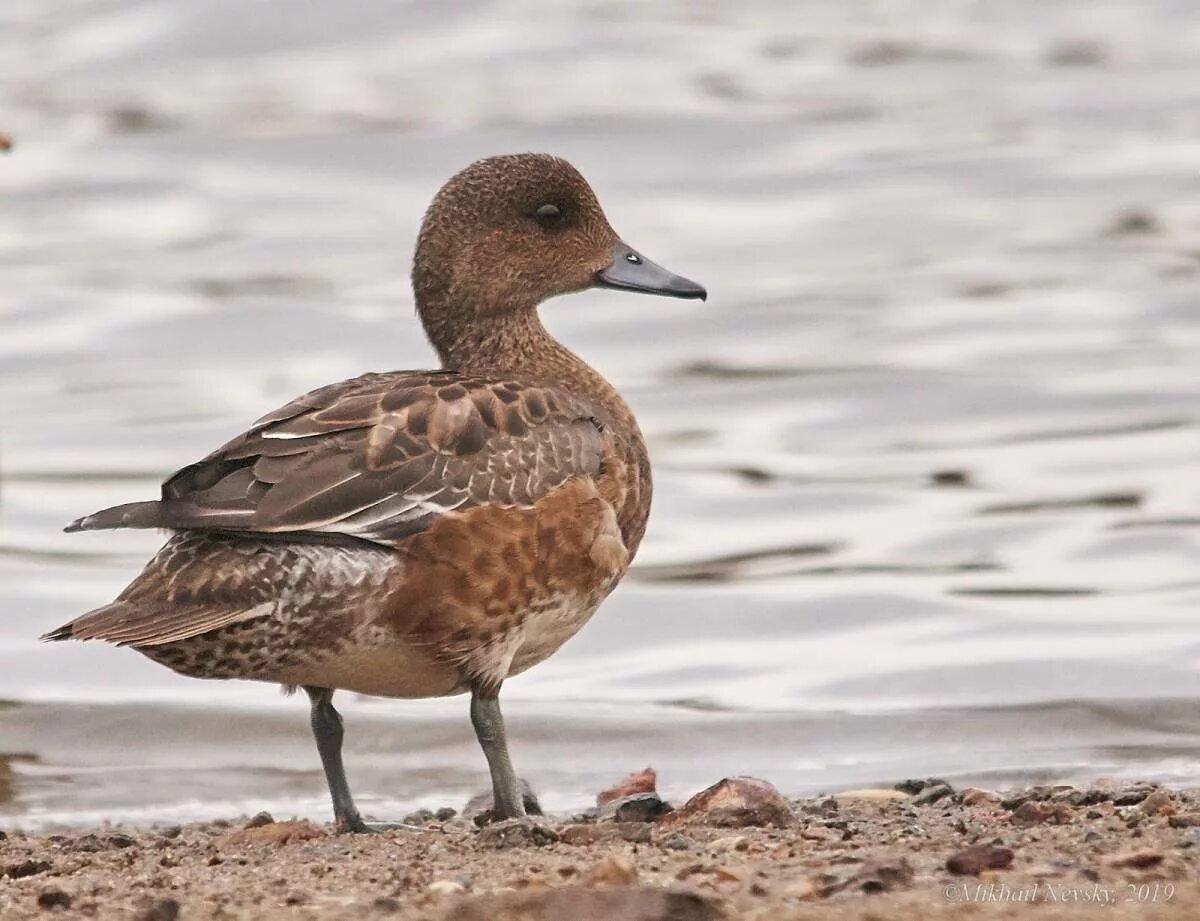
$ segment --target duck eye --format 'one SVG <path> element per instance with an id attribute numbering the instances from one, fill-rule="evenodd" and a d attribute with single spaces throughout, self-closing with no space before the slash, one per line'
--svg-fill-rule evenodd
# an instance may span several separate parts
<path id="1" fill-rule="evenodd" d="M 552 228 L 561 226 L 564 221 L 564 216 L 562 211 L 557 205 L 550 203 L 546 203 L 537 208 L 535 215 L 536 219 L 541 226 L 545 228 Z"/>

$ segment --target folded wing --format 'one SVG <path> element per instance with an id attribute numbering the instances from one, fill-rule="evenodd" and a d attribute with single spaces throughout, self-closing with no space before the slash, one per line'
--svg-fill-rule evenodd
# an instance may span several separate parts
<path id="1" fill-rule="evenodd" d="M 529 506 L 571 477 L 598 475 L 606 436 L 587 403 L 553 386 L 524 381 L 464 377 L 452 372 L 370 374 L 316 390 L 261 418 L 248 431 L 199 462 L 184 468 L 164 482 L 161 500 L 111 508 L 76 521 L 67 530 L 144 527 L 290 535 L 297 539 L 346 536 L 390 547 L 426 527 L 437 516 L 476 506 Z"/>

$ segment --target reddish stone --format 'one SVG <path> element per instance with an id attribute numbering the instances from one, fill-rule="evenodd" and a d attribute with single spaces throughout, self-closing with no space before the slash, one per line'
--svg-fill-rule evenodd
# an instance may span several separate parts
<path id="1" fill-rule="evenodd" d="M 724 779 L 694 796 L 680 808 L 663 819 L 662 824 L 677 824 L 694 823 L 725 827 L 766 826 L 789 827 L 798 821 L 785 799 L 773 785 L 761 779 L 746 777 L 734 777 Z"/>
<path id="2" fill-rule="evenodd" d="M 631 774 L 614 786 L 597 794 L 597 805 L 603 805 L 609 802 L 638 794 L 656 793 L 656 773 L 651 767 Z"/>

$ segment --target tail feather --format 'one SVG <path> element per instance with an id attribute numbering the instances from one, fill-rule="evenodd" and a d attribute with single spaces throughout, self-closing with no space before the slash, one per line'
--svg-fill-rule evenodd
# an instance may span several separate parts
<path id="1" fill-rule="evenodd" d="M 127 601 L 116 601 L 81 616 L 41 637 L 44 641 L 100 639 L 119 646 L 155 646 L 190 638 L 233 623 L 256 618 L 269 613 L 272 608 L 270 602 L 246 608 L 191 608 L 175 606 L 143 606 Z"/>
<path id="2" fill-rule="evenodd" d="M 166 526 L 163 503 L 159 501 L 144 501 L 125 504 L 102 510 L 75 520 L 65 527 L 65 532 L 123 528 L 157 528 Z"/>

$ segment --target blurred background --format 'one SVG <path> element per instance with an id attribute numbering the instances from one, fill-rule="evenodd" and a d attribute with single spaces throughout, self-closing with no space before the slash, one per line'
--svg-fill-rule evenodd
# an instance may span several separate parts
<path id="1" fill-rule="evenodd" d="M 7 0 L 0 8 L 0 129 L 15 141 L 0 174 L 0 820 L 29 827 L 111 818 L 156 821 L 271 810 L 327 818 L 328 806 L 303 703 L 267 685 L 186 680 L 124 649 L 37 643 L 36 636 L 119 592 L 162 539 L 152 532 L 60 533 L 67 520 L 110 504 L 155 496 L 158 482 L 299 392 L 368 370 L 430 366 L 406 277 L 420 215 L 442 180 L 478 156 L 534 149 L 565 155 L 592 181 L 617 231 L 652 258 L 709 286 L 706 305 L 594 292 L 547 304 L 546 325 L 616 383 L 639 413 L 656 465 L 656 507 L 637 567 L 588 628 L 553 659 L 505 686 L 515 760 L 551 809 L 583 808 L 607 782 L 652 763 L 666 796 L 682 796 L 727 774 L 758 774 L 797 794 L 935 775 L 987 785 L 1111 776 L 1200 784 L 1200 306 L 1200 9 L 1192 0 L 647 2 L 184 0 Z M 458 805 L 487 782 L 462 699 L 401 703 L 346 696 L 348 769 L 365 812 L 390 817 L 419 806 Z"/>

